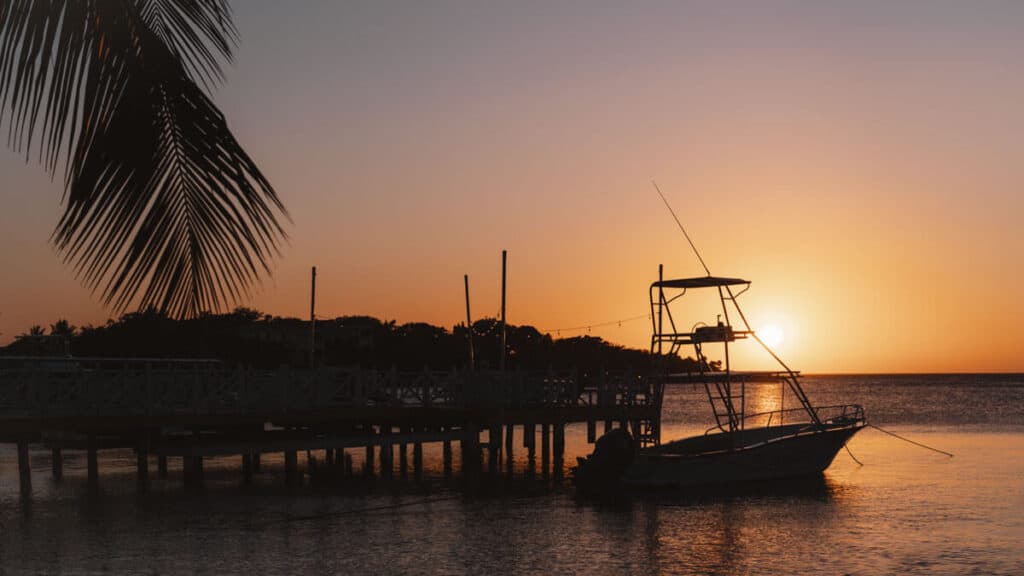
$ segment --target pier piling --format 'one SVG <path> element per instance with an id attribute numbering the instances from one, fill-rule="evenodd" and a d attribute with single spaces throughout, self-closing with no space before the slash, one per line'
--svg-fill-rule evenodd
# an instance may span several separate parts
<path id="1" fill-rule="evenodd" d="M 374 459 L 375 453 L 373 445 L 367 445 L 365 448 L 365 458 L 364 465 L 363 469 L 366 476 L 373 476 L 374 472 L 375 464 Z"/>
<path id="2" fill-rule="evenodd" d="M 63 473 L 63 462 L 62 449 L 58 447 L 51 448 L 52 471 L 52 475 L 55 480 L 59 480 L 62 479 Z"/>
<path id="3" fill-rule="evenodd" d="M 451 441 L 446 439 L 443 442 L 442 450 L 443 454 L 443 470 L 444 476 L 447 480 L 452 477 L 453 459 Z"/>
<path id="4" fill-rule="evenodd" d="M 242 461 L 241 465 L 244 485 L 251 485 L 253 476 L 252 455 L 249 452 L 242 454 Z"/>
<path id="5" fill-rule="evenodd" d="M 418 481 L 422 480 L 423 464 L 423 448 L 421 442 L 415 442 L 413 448 L 413 458 L 414 480 Z"/>
<path id="6" fill-rule="evenodd" d="M 158 458 L 158 476 L 161 478 L 166 478 L 168 475 L 168 463 L 167 456 L 161 454 Z"/>
<path id="7" fill-rule="evenodd" d="M 23 440 L 17 442 L 18 463 L 19 471 L 20 488 L 22 495 L 30 495 L 32 491 L 31 480 L 31 468 L 27 441 Z"/>
<path id="8" fill-rule="evenodd" d="M 286 486 L 291 487 L 296 486 L 298 477 L 297 458 L 297 452 L 293 450 L 284 451 Z"/>
<path id="9" fill-rule="evenodd" d="M 185 484 L 187 488 L 196 491 L 201 491 L 205 484 L 203 455 L 191 455 L 183 458 L 185 477 Z"/>
<path id="10" fill-rule="evenodd" d="M 551 456 L 550 451 L 551 447 L 550 434 L 550 425 L 546 423 L 541 423 L 541 474 L 543 479 L 545 480 L 549 479 Z"/>
<path id="11" fill-rule="evenodd" d="M 553 438 L 553 449 L 554 455 L 553 470 L 553 474 L 556 479 L 560 479 L 563 473 L 564 463 L 565 431 L 565 424 L 562 422 L 556 422 L 554 425 Z"/>
<path id="12" fill-rule="evenodd" d="M 404 441 L 399 444 L 399 475 L 400 479 L 405 480 L 407 477 L 407 445 Z M 404 429 L 403 438 L 408 431 L 408 429 Z"/>
<path id="13" fill-rule="evenodd" d="M 94 488 L 98 487 L 98 471 L 97 440 L 95 435 L 89 434 L 87 440 L 87 482 L 90 488 Z"/>
<path id="14" fill-rule="evenodd" d="M 488 449 L 489 454 L 488 467 L 488 471 L 492 478 L 498 474 L 500 466 L 500 454 L 502 443 L 502 426 L 499 424 L 494 424 L 489 428 Z"/>
<path id="15" fill-rule="evenodd" d="M 514 467 L 514 459 L 513 455 L 514 441 L 514 425 L 510 423 L 506 426 L 505 447 L 506 474 L 511 477 Z"/>
<path id="16" fill-rule="evenodd" d="M 481 464 L 480 460 L 481 454 L 479 439 L 479 429 L 477 425 L 472 423 L 467 423 L 464 427 L 461 441 L 460 441 L 463 477 L 469 487 L 475 485 L 480 473 Z"/>
<path id="17" fill-rule="evenodd" d="M 140 493 L 148 493 L 149 485 L 148 454 L 146 450 L 142 449 L 136 450 L 137 462 L 137 485 Z"/>

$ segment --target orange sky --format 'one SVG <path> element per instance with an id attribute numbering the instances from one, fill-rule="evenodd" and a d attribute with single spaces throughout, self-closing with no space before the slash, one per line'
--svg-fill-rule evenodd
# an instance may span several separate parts
<path id="1" fill-rule="evenodd" d="M 462 273 L 470 273 L 475 315 L 497 314 L 501 249 L 510 250 L 509 320 L 542 328 L 572 327 L 631 317 L 647 312 L 647 288 L 663 262 L 669 277 L 703 273 L 649 182 L 656 178 L 716 274 L 746 277 L 755 283 L 741 301 L 756 327 L 776 323 L 786 336 L 778 351 L 796 368 L 816 372 L 959 371 L 1024 371 L 1024 306 L 1014 292 L 1024 284 L 1021 187 L 1024 150 L 1024 4 L 915 2 L 694 4 L 650 2 L 636 6 L 570 2 L 483 6 L 462 2 L 404 6 L 268 3 L 234 3 L 242 41 L 226 84 L 215 94 L 236 134 L 275 185 L 292 214 L 291 240 L 272 277 L 245 304 L 277 315 L 307 315 L 309 265 L 319 266 L 319 312 L 325 316 L 360 314 L 451 326 L 463 317 Z M 0 267 L 0 344 L 35 325 L 66 317 L 76 324 L 100 323 L 109 316 L 48 247 L 48 237 L 59 216 L 60 183 L 9 151 L 0 154 Z M 650 324 L 637 321 L 590 331 L 615 342 L 646 347 Z"/>

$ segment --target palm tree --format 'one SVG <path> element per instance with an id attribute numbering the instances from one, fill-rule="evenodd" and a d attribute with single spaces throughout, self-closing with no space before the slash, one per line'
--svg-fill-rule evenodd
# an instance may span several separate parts
<path id="1" fill-rule="evenodd" d="M 132 305 L 179 317 L 193 317 L 203 311 L 217 311 L 248 293 L 286 237 L 279 220 L 288 216 L 273 188 L 233 136 L 208 93 L 223 77 L 220 63 L 230 61 L 237 35 L 225 0 L 0 0 L 0 126 L 6 120 L 10 146 L 29 160 L 35 156 L 53 176 L 60 167 L 64 174 L 63 214 L 50 238 L 60 254 L 89 289 L 100 294 L 104 303 L 120 313 Z"/>
<path id="2" fill-rule="evenodd" d="M 72 325 L 65 319 L 59 319 L 57 322 L 50 325 L 50 334 L 54 336 L 59 336 L 69 340 L 77 335 L 78 329 L 76 326 Z"/>

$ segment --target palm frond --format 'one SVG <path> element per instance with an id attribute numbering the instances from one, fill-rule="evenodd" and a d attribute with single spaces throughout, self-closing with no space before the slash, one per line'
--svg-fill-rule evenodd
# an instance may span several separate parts
<path id="1" fill-rule="evenodd" d="M 242 296 L 268 267 L 285 235 L 277 217 L 287 215 L 274 190 L 228 129 L 225 119 L 203 90 L 221 78 L 219 58 L 229 59 L 236 34 L 226 4 L 220 0 L 52 0 L 40 2 L 10 1 L 0 7 L 0 119 L 9 118 L 12 147 L 29 151 L 38 116 L 43 115 L 45 141 L 39 146 L 41 159 L 52 172 L 61 154 L 66 154 L 65 210 L 52 238 L 58 250 L 90 289 L 101 292 L 104 302 L 119 312 L 133 305 L 183 317 L 219 309 Z"/>

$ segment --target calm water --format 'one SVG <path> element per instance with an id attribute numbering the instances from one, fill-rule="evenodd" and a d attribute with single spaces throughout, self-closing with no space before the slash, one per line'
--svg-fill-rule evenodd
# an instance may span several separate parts
<path id="1" fill-rule="evenodd" d="M 863 403 L 871 422 L 955 454 L 953 459 L 909 445 L 868 428 L 849 443 L 862 468 L 842 451 L 821 482 L 718 496 L 634 495 L 611 503 L 578 500 L 570 488 L 513 482 L 505 496 L 469 499 L 439 478 L 439 450 L 425 450 L 434 475 L 421 485 L 378 486 L 358 495 L 303 488 L 289 494 L 278 486 L 284 481 L 279 461 L 270 459 L 254 488 L 239 489 L 238 459 L 226 458 L 207 463 L 208 489 L 203 496 L 184 495 L 175 461 L 168 480 L 154 479 L 154 493 L 137 497 L 134 487 L 134 457 L 129 451 L 101 457 L 102 494 L 90 497 L 85 490 L 84 457 L 68 453 L 63 482 L 49 478 L 49 452 L 32 452 L 34 494 L 27 500 L 18 496 L 16 455 L 11 447 L 0 448 L 0 573 L 128 573 L 551 574 L 810 573 L 835 574 L 1024 574 L 1024 376 L 839 376 L 807 379 L 807 390 L 816 404 Z M 703 431 L 710 417 L 699 391 L 684 385 L 667 393 L 666 437 Z M 792 398 L 781 399 L 778 385 L 758 385 L 747 392 L 755 411 L 795 406 Z M 588 450 L 584 427 L 570 427 L 567 437 L 567 464 Z"/>

